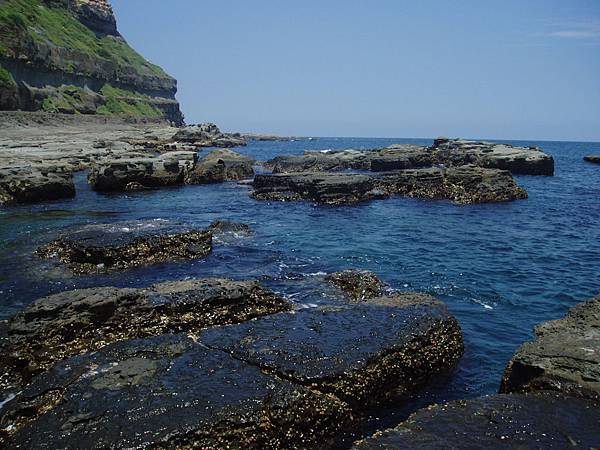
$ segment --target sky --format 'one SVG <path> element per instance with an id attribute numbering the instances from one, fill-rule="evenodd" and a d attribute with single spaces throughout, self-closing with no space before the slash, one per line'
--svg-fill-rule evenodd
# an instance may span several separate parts
<path id="1" fill-rule="evenodd" d="M 433 137 L 437 136 L 509 139 L 600 141 L 600 0 L 305 0 L 299 1 L 251 0 L 111 0 L 121 33 L 134 48 L 178 79 L 178 95 L 187 123 L 214 122 L 223 130 L 313 136 L 383 137 Z"/>

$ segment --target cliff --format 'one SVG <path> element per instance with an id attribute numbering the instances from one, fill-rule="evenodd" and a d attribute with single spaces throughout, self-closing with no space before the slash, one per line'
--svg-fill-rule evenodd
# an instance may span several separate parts
<path id="1" fill-rule="evenodd" d="M 108 0 L 0 0 L 0 110 L 21 110 L 90 114 L 116 115 L 157 118 L 162 117 L 179 125 L 183 124 L 183 117 L 176 99 L 177 82 L 159 67 L 149 62 L 129 46 L 117 30 L 116 20 Z"/>

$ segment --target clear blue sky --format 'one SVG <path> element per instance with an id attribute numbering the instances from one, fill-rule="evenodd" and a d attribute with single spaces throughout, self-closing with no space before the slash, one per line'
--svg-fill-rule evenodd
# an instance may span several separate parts
<path id="1" fill-rule="evenodd" d="M 178 79 L 180 101 L 188 123 L 213 121 L 225 130 L 268 132 L 297 135 L 332 136 L 427 137 L 437 136 L 600 141 L 600 0 L 319 0 L 285 1 L 263 0 L 112 0 L 121 33 L 137 50 Z"/>

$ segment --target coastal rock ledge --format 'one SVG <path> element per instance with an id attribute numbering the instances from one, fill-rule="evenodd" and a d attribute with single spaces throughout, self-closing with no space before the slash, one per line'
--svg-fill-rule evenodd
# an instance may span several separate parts
<path id="1" fill-rule="evenodd" d="M 395 428 L 380 432 L 367 439 L 355 443 L 355 449 L 409 448 L 413 449 L 490 448 L 506 449 L 523 448 L 565 449 L 570 448 L 594 449 L 600 447 L 600 315 L 600 296 L 585 303 L 573 307 L 563 319 L 543 323 L 535 328 L 536 340 L 524 344 L 516 353 L 506 368 L 499 395 L 432 406 L 417 412 Z"/>
<path id="2" fill-rule="evenodd" d="M 54 168 L 37 167 L 29 166 L 26 167 L 16 166 L 11 167 L 0 168 L 0 206 L 3 205 L 7 206 L 12 205 L 34 203 L 41 201 L 55 200 L 75 197 L 76 193 L 71 174 L 63 173 Z"/>
<path id="3" fill-rule="evenodd" d="M 0 412 L 0 445 L 11 448 L 248 448 L 257 449 L 304 448 L 331 448 L 338 437 L 354 429 L 369 408 L 388 400 L 405 398 L 436 375 L 452 368 L 464 351 L 461 328 L 442 303 L 431 297 L 399 294 L 352 304 L 342 300 L 315 307 L 296 307 L 255 283 L 220 280 L 190 280 L 160 284 L 146 289 L 99 288 L 67 292 L 42 299 L 8 322 L 2 346 L 5 389 L 0 395 L 4 405 Z M 22 383 L 14 385 L 17 370 Z"/>

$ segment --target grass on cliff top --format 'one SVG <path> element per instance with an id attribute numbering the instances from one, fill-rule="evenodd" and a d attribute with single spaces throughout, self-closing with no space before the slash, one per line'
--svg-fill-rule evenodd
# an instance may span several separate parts
<path id="1" fill-rule="evenodd" d="M 34 40 L 48 41 L 56 46 L 79 51 L 85 54 L 113 62 L 120 66 L 130 66 L 143 75 L 154 75 L 162 77 L 168 76 L 161 68 L 149 62 L 129 46 L 124 40 L 111 36 L 99 37 L 79 21 L 73 13 L 63 8 L 55 7 L 50 7 L 38 0 L 0 0 L 0 55 L 11 56 L 12 49 L 6 44 L 12 42 L 18 42 L 24 37 L 31 36 Z"/>

